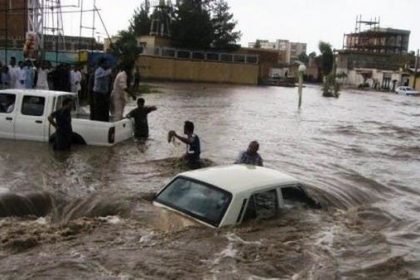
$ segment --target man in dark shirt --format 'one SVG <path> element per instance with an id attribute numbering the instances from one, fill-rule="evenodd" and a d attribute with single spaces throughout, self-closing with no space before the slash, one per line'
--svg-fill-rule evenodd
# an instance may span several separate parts
<path id="1" fill-rule="evenodd" d="M 250 165 L 263 166 L 263 160 L 261 156 L 260 156 L 258 152 L 259 148 L 259 143 L 256 141 L 252 141 L 249 145 L 247 150 L 240 153 L 238 157 L 235 162 L 235 164 L 245 164 Z"/>
<path id="2" fill-rule="evenodd" d="M 184 133 L 186 137 L 179 136 L 175 131 L 171 131 L 169 135 L 178 139 L 182 142 L 186 144 L 186 154 L 182 157 L 186 161 L 190 168 L 195 169 L 200 168 L 201 164 L 200 163 L 200 157 L 201 149 L 200 140 L 198 136 L 194 134 L 194 124 L 190 121 L 186 121 L 184 124 Z"/>
<path id="3" fill-rule="evenodd" d="M 61 108 L 51 114 L 48 119 L 52 126 L 56 127 L 56 134 L 54 146 L 54 150 L 66 150 L 70 149 L 72 140 L 72 134 L 73 134 L 71 122 L 71 112 L 73 105 L 73 101 L 70 97 L 64 100 Z"/>
<path id="4" fill-rule="evenodd" d="M 142 98 L 138 98 L 137 103 L 138 107 L 135 109 L 129 112 L 130 113 L 126 115 L 126 118 L 133 118 L 134 120 L 134 130 L 135 138 L 148 138 L 149 134 L 149 130 L 147 116 L 150 112 L 157 110 L 158 109 L 154 106 L 144 106 L 145 102 L 146 101 Z"/>

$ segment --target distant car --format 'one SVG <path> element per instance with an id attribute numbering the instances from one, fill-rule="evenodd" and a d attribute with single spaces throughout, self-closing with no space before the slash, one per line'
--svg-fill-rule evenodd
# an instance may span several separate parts
<path id="1" fill-rule="evenodd" d="M 311 207 L 320 208 L 319 204 L 308 196 L 304 186 L 291 176 L 268 168 L 245 165 L 230 165 L 228 166 L 213 167 L 191 171 L 179 174 L 156 195 L 153 202 L 154 205 L 171 210 L 207 226 L 215 228 L 238 225 L 247 220 L 259 218 L 267 218 L 276 214 L 279 209 L 292 207 L 291 200 L 305 202 Z"/>
<path id="2" fill-rule="evenodd" d="M 399 88 L 398 86 L 395 92 L 397 94 L 401 94 L 409 96 L 416 96 L 420 95 L 420 91 L 417 91 L 410 87 L 406 86 L 400 86 Z"/>

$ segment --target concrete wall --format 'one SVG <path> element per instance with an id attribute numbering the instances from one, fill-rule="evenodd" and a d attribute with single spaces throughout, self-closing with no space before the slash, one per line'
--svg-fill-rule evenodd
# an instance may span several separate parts
<path id="1" fill-rule="evenodd" d="M 138 44 L 144 47 L 152 48 L 157 47 L 170 47 L 171 43 L 170 39 L 158 37 L 156 36 L 141 36 L 137 38 Z"/>
<path id="2" fill-rule="evenodd" d="M 415 80 L 414 74 L 411 74 L 409 78 L 409 85 L 414 88 L 414 78 Z M 416 90 L 420 91 L 420 77 L 416 77 L 416 81 L 415 90 Z"/>
<path id="3" fill-rule="evenodd" d="M 344 84 L 356 87 L 363 83 L 363 76 L 359 73 L 364 71 L 372 73 L 372 77 L 367 80 L 367 83 L 373 88 L 375 79 L 380 84 L 377 86 L 381 87 L 384 86 L 384 80 L 386 76 L 391 82 L 388 88 L 392 88 L 392 81 L 396 79 L 396 86 L 402 85 L 404 81 L 402 75 L 399 71 L 386 71 L 375 69 L 359 69 L 349 70 L 342 68 L 337 68 L 337 73 L 343 72 L 347 74 L 347 78 L 344 78 L 343 81 Z"/>
<path id="4" fill-rule="evenodd" d="M 142 77 L 148 79 L 155 79 L 177 81 L 205 82 L 220 83 L 247 84 L 257 85 L 258 81 L 259 66 L 255 64 L 241 64 L 214 62 L 202 61 L 184 60 L 146 56 L 140 56 L 136 64 L 139 66 Z"/>

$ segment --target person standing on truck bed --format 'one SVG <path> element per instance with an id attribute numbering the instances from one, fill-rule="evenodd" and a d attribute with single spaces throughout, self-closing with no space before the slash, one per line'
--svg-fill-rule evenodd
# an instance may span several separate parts
<path id="1" fill-rule="evenodd" d="M 24 68 L 24 63 L 21 61 L 19 61 L 18 64 L 19 68 L 17 72 L 17 79 L 15 84 L 15 88 L 18 89 L 23 89 L 25 88 L 26 72 Z"/>
<path id="2" fill-rule="evenodd" d="M 113 70 L 109 67 L 105 58 L 101 58 L 98 63 L 98 67 L 95 72 L 94 76 L 93 99 L 93 120 L 108 122 L 109 120 L 110 99 L 109 92 L 110 77 Z"/>
<path id="3" fill-rule="evenodd" d="M 16 88 L 16 85 L 18 77 L 19 68 L 16 64 L 16 59 L 15 57 L 11 57 L 10 59 L 10 63 L 8 67 L 10 78 L 9 87 L 12 88 Z"/>
<path id="4" fill-rule="evenodd" d="M 37 76 L 36 89 L 49 90 L 48 80 L 48 76 L 49 72 L 47 61 L 42 61 L 40 66 L 37 71 Z"/>
<path id="5" fill-rule="evenodd" d="M 73 133 L 72 129 L 71 120 L 71 112 L 73 105 L 73 100 L 70 98 L 66 98 L 63 102 L 61 108 L 51 114 L 48 119 L 52 126 L 56 127 L 56 134 L 54 146 L 53 146 L 55 150 L 69 150 L 71 146 Z"/>
<path id="6" fill-rule="evenodd" d="M 34 67 L 31 61 L 29 60 L 30 59 L 26 60 L 24 64 L 25 76 L 25 82 L 24 82 L 26 90 L 27 89 L 32 89 L 34 86 Z"/>
<path id="7" fill-rule="evenodd" d="M 132 66 L 128 64 L 124 64 L 120 66 L 120 71 L 117 75 L 114 81 L 113 85 L 113 89 L 111 95 L 112 102 L 111 105 L 111 109 L 112 117 L 113 121 L 118 121 L 123 119 L 124 108 L 126 104 L 128 95 L 132 96 L 135 101 L 135 97 L 129 90 L 128 74 L 131 72 Z"/>
<path id="8" fill-rule="evenodd" d="M 138 107 L 135 109 L 129 112 L 126 116 L 126 118 L 133 118 L 134 120 L 134 134 L 135 138 L 140 139 L 144 138 L 142 139 L 148 138 L 149 134 L 149 129 L 148 124 L 147 115 L 153 111 L 157 110 L 157 106 L 144 106 L 145 102 L 146 101 L 142 98 L 138 98 L 137 103 Z"/>

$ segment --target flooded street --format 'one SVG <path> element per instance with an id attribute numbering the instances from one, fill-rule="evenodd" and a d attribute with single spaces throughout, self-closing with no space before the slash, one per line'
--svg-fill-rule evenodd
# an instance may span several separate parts
<path id="1" fill-rule="evenodd" d="M 149 115 L 150 140 L 142 144 L 130 140 L 111 148 L 91 147 L 75 147 L 70 154 L 57 154 L 45 143 L 0 140 L 0 192 L 8 190 L 19 193 L 47 192 L 55 198 L 53 213 L 41 219 L 0 218 L 0 279 L 301 279 L 420 279 L 420 98 L 381 93 L 344 90 L 339 99 L 321 97 L 321 90 L 314 86 L 305 87 L 302 110 L 297 109 L 297 89 L 274 87 L 249 87 L 199 84 L 158 84 L 160 93 L 145 95 L 146 105 L 156 105 L 159 109 Z M 180 142 L 168 144 L 166 135 L 170 129 L 181 133 L 185 119 L 193 121 L 202 144 L 202 156 L 214 165 L 231 164 L 241 149 L 245 149 L 251 140 L 258 140 L 265 166 L 285 172 L 312 186 L 311 190 L 324 206 L 322 210 L 299 209 L 281 213 L 274 219 L 247 223 L 236 228 L 217 230 L 201 227 L 150 205 L 150 197 L 182 169 L 174 158 L 181 156 L 185 148 Z M 135 107 L 132 101 L 127 110 Z"/>

